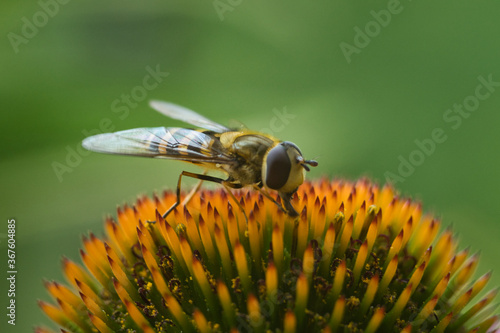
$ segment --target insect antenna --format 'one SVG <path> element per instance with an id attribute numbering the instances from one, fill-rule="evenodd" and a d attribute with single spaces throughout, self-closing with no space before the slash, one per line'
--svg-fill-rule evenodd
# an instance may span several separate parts
<path id="1" fill-rule="evenodd" d="M 298 161 L 301 165 L 306 171 L 310 171 L 310 167 L 308 166 L 314 167 L 318 166 L 318 162 L 314 160 L 304 160 L 301 158 L 299 158 Z"/>

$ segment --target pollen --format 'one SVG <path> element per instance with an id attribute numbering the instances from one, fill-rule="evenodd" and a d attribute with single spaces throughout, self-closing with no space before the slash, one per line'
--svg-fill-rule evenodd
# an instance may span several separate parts
<path id="1" fill-rule="evenodd" d="M 176 194 L 169 191 L 153 198 L 141 197 L 135 205 L 118 208 L 117 219 L 107 218 L 105 224 L 106 235 L 100 238 L 92 234 L 84 237 L 80 264 L 69 259 L 63 259 L 63 271 L 69 285 L 52 282 L 44 283 L 53 302 L 38 301 L 42 311 L 64 332 L 318 332 L 494 332 L 500 324 L 495 302 L 499 289 L 488 289 L 491 272 L 477 274 L 479 255 L 461 247 L 450 228 L 442 230 L 442 222 L 424 211 L 421 203 L 403 197 L 389 186 L 381 187 L 365 179 L 355 182 L 322 179 L 302 184 L 291 202 L 300 215 L 293 218 L 282 212 L 275 203 L 253 190 L 235 190 L 236 203 L 222 190 L 202 190 L 197 192 L 186 205 L 180 205 L 164 220 L 161 215 L 175 202 Z M 40 333 L 56 332 L 40 326 L 34 330 Z"/>

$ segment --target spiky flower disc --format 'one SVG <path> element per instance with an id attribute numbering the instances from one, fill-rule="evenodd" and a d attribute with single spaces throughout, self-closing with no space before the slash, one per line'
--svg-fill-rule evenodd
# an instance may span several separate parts
<path id="1" fill-rule="evenodd" d="M 152 200 L 142 197 L 133 208 L 127 206 L 118 210 L 118 222 L 108 218 L 105 225 L 107 236 L 103 241 L 92 234 L 84 239 L 81 254 L 85 268 L 67 259 L 63 261 L 64 272 L 71 286 L 67 287 L 56 282 L 47 282 L 46 287 L 55 300 L 53 305 L 40 300 L 40 306 L 47 315 L 67 332 L 302 332 L 306 330 L 330 332 L 490 332 L 498 327 L 498 316 L 493 314 L 496 289 L 476 300 L 490 278 L 490 272 L 472 281 L 479 256 L 460 249 L 450 229 L 440 230 L 441 222 L 422 212 L 421 205 L 409 199 L 399 198 L 391 187 L 380 188 L 364 179 L 355 183 L 324 180 L 301 185 L 293 204 L 301 213 L 297 219 L 292 219 L 280 211 L 277 206 L 253 190 L 235 193 L 245 213 L 222 191 L 199 191 L 186 207 L 179 207 L 165 221 L 158 212 L 165 212 L 176 199 L 172 191 Z M 39 327 L 38 332 L 51 332 Z"/>

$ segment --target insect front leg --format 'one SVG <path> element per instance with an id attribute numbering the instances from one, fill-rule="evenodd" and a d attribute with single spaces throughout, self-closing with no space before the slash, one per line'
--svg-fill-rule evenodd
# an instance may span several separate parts
<path id="1" fill-rule="evenodd" d="M 286 207 L 286 209 L 267 192 L 267 191 L 256 185 L 253 187 L 268 199 L 272 201 L 275 205 L 276 204 L 279 209 L 286 214 L 287 214 L 292 217 L 294 217 L 298 216 L 298 214 L 293 207 L 290 202 L 291 198 L 291 194 L 289 197 L 283 197 L 280 193 L 280 196 Z"/>
<path id="2" fill-rule="evenodd" d="M 292 197 L 296 190 L 294 192 L 288 193 L 279 192 L 279 194 L 281 198 L 284 205 L 285 209 L 287 213 L 290 217 L 295 217 L 299 216 L 298 212 L 295 210 L 291 203 Z"/>

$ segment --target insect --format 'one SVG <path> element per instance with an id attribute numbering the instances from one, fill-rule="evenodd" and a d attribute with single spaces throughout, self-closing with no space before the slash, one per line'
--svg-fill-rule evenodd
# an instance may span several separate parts
<path id="1" fill-rule="evenodd" d="M 163 215 L 165 219 L 180 203 L 181 180 L 183 176 L 191 177 L 203 181 L 210 181 L 223 185 L 236 203 L 242 208 L 230 190 L 250 186 L 256 189 L 292 217 L 299 216 L 291 203 L 292 197 L 304 180 L 305 172 L 318 165 L 317 161 L 304 159 L 300 150 L 293 142 L 281 141 L 269 135 L 246 129 L 231 129 L 214 122 L 191 110 L 171 103 L 151 100 L 150 106 L 170 118 L 182 121 L 200 128 L 196 130 L 176 127 L 139 128 L 92 136 L 83 140 L 82 144 L 84 148 L 95 152 L 170 159 L 188 162 L 206 169 L 204 174 L 200 174 L 184 171 L 180 174 L 177 185 L 177 200 Z M 226 179 L 206 175 L 208 170 L 218 170 L 228 175 Z M 283 206 L 268 193 L 267 189 L 278 191 Z"/>

